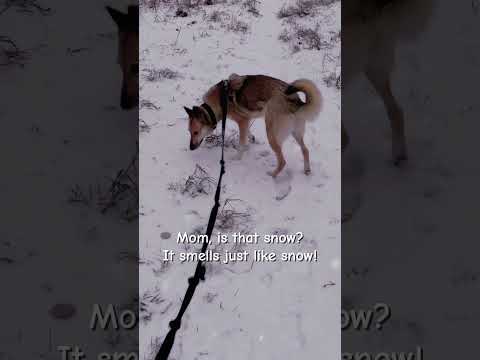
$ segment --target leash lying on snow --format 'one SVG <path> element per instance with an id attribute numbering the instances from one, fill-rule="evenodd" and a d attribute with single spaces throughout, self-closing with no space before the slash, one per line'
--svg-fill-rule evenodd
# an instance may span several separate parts
<path id="1" fill-rule="evenodd" d="M 176 318 L 169 323 L 170 329 L 165 338 L 154 360 L 168 360 L 172 348 L 174 343 L 176 332 L 181 328 L 181 320 L 189 305 L 192 299 L 197 286 L 201 280 L 205 280 L 205 266 L 202 261 L 198 261 L 193 277 L 188 279 L 188 287 Z M 218 182 L 214 199 L 215 202 L 210 214 L 209 220 L 206 232 L 208 239 L 211 237 L 215 223 L 220 203 L 220 195 L 222 178 L 225 172 L 224 159 L 224 148 L 225 130 L 228 102 L 228 91 L 229 83 L 225 79 L 222 83 L 220 99 L 222 114 L 222 135 L 221 158 L 220 162 L 221 168 Z M 205 254 L 208 246 L 208 241 L 205 241 L 202 246 L 201 252 Z"/>

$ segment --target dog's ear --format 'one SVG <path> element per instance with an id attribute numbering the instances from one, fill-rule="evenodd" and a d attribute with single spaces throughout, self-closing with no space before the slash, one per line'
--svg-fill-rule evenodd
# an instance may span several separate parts
<path id="1" fill-rule="evenodd" d="M 194 115 L 198 116 L 199 115 L 203 114 L 202 109 L 201 111 L 200 107 L 196 106 L 193 106 L 192 110 Z"/>
<path id="2" fill-rule="evenodd" d="M 192 117 L 194 113 L 194 112 L 193 110 L 188 108 L 189 107 L 184 107 L 184 109 L 190 118 L 191 117 Z"/>
<path id="3" fill-rule="evenodd" d="M 125 14 L 109 6 L 106 6 L 106 9 L 111 17 L 117 25 L 119 29 L 122 29 L 124 26 L 127 19 L 127 14 Z"/>

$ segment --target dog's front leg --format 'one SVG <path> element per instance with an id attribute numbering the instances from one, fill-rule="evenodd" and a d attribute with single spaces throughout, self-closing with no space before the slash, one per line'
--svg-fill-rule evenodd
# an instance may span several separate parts
<path id="1" fill-rule="evenodd" d="M 249 142 L 254 144 L 256 140 L 255 136 L 252 134 L 250 130 L 248 130 L 248 138 Z"/>
<path id="2" fill-rule="evenodd" d="M 238 120 L 239 134 L 239 143 L 237 156 L 235 158 L 236 160 L 240 160 L 243 156 L 243 155 L 248 148 L 248 142 L 249 130 L 248 125 L 249 123 L 247 119 L 243 119 L 239 121 Z"/>

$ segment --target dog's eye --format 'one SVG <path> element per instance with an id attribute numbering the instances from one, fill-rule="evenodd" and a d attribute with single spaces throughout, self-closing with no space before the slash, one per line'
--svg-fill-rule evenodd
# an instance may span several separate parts
<path id="1" fill-rule="evenodd" d="M 194 131 L 193 133 L 194 135 L 198 135 L 200 133 L 198 131 Z"/>
<path id="2" fill-rule="evenodd" d="M 138 75 L 139 71 L 139 64 L 133 64 L 132 66 L 131 64 L 130 70 L 132 74 L 137 75 Z"/>

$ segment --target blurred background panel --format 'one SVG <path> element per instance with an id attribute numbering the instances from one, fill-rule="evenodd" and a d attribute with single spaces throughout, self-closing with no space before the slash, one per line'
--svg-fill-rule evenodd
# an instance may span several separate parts
<path id="1" fill-rule="evenodd" d="M 479 313 L 475 308 L 479 292 L 476 232 L 477 228 L 479 165 L 475 151 L 479 126 L 478 86 L 480 53 L 478 40 L 479 26 L 478 2 L 422 1 L 342 1 L 342 121 L 346 131 L 342 161 L 342 306 L 345 311 L 364 309 L 371 310 L 377 302 L 390 304 L 391 314 L 381 330 L 357 331 L 351 328 L 343 330 L 342 349 L 343 353 L 368 352 L 374 355 L 380 352 L 415 352 L 417 345 L 424 348 L 425 358 L 446 359 L 463 357 L 474 354 L 475 346 L 473 325 L 478 322 Z"/>
<path id="2" fill-rule="evenodd" d="M 89 326 L 95 303 L 105 306 L 112 303 L 119 309 L 138 309 L 138 168 L 137 164 L 138 140 L 138 110 L 124 111 L 120 106 L 123 72 L 118 63 L 119 30 L 104 6 L 109 5 L 126 14 L 129 1 L 0 1 L 0 122 L 4 125 L 0 132 L 2 171 L 0 183 L 2 202 L 2 224 L 0 228 L 0 278 L 3 285 L 1 314 L 0 345 L 2 356 L 8 359 L 42 358 L 47 359 L 61 359 L 57 346 L 78 345 L 88 358 L 94 358 L 103 351 L 137 352 L 138 328 L 129 331 L 91 330 Z M 138 53 L 132 53 L 131 61 L 138 63 Z"/>

